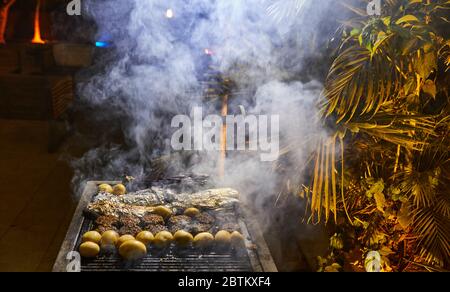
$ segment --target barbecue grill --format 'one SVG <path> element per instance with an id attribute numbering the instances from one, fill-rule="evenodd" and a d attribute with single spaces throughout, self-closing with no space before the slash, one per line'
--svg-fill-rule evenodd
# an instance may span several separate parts
<path id="1" fill-rule="evenodd" d="M 234 218 L 245 238 L 245 247 L 236 251 L 213 249 L 206 251 L 201 251 L 194 249 L 181 249 L 174 247 L 163 250 L 150 249 L 148 255 L 141 261 L 132 265 L 126 263 L 117 255 L 102 255 L 95 259 L 81 259 L 81 272 L 90 272 L 118 271 L 155 272 L 276 272 L 277 270 L 269 250 L 257 223 L 243 208 L 237 207 Z M 76 210 L 65 239 L 62 245 L 53 269 L 54 272 L 65 272 L 69 262 L 66 258 L 69 252 L 77 251 L 80 244 L 82 235 L 93 228 L 93 221 L 84 216 L 83 212 L 96 193 L 98 185 L 103 183 L 114 184 L 119 182 L 88 182 Z"/>

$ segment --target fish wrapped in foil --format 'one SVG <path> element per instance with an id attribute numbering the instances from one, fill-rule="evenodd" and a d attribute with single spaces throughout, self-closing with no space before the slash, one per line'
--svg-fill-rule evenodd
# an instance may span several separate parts
<path id="1" fill-rule="evenodd" d="M 88 206 L 86 212 L 94 214 L 98 216 L 103 215 L 109 215 L 118 216 L 127 214 L 141 217 L 148 213 L 153 212 L 154 208 L 158 206 L 164 206 L 176 212 L 179 208 L 181 210 L 192 207 L 209 210 L 226 209 L 233 209 L 239 202 L 239 193 L 235 190 L 230 188 L 216 189 L 211 189 L 194 193 L 184 193 L 186 192 L 176 193 L 175 191 L 158 187 L 153 187 L 149 189 L 127 194 L 122 196 L 117 196 L 106 193 L 99 193 Z"/>

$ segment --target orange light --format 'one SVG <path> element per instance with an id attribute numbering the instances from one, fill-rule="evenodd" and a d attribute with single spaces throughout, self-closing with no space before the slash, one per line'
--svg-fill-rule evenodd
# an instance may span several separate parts
<path id="1" fill-rule="evenodd" d="M 41 0 L 37 0 L 37 5 L 35 13 L 34 30 L 34 36 L 32 42 L 32 43 L 37 44 L 45 44 L 45 43 L 44 39 L 43 41 L 41 36 L 40 19 L 40 12 Z"/>
<path id="2" fill-rule="evenodd" d="M 223 178 L 225 175 L 225 167 L 227 144 L 227 130 L 228 132 L 227 125 L 225 119 L 224 120 L 224 122 L 222 126 L 221 137 L 220 153 L 219 162 L 219 177 Z M 224 95 L 226 96 L 223 96 L 222 105 L 222 110 L 221 115 L 225 118 L 228 114 L 228 95 Z"/>

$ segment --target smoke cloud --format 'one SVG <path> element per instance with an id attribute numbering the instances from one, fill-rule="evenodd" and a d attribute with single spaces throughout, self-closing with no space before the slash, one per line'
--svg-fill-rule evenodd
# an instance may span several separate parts
<path id="1" fill-rule="evenodd" d="M 120 174 L 126 173 L 136 177 L 143 176 L 153 170 L 146 165 L 154 159 L 168 154 L 172 174 L 187 172 L 207 173 L 216 179 L 218 152 L 192 153 L 186 160 L 186 153 L 173 153 L 170 142 L 173 131 L 170 121 L 173 116 L 190 113 L 193 106 L 207 107 L 202 99 L 202 79 L 204 71 L 206 47 L 213 52 L 212 63 L 216 70 L 233 80 L 240 97 L 230 101 L 230 111 L 239 113 L 239 106 L 243 106 L 248 113 L 254 114 L 279 115 L 281 146 L 290 149 L 288 168 L 304 165 L 317 142 L 326 132 L 317 120 L 318 112 L 316 105 L 322 88 L 320 77 L 307 73 L 315 71 L 307 63 L 308 59 L 324 51 L 327 40 L 332 32 L 329 28 L 340 15 L 334 14 L 334 1 L 290 0 L 277 1 L 269 0 L 99 0 L 83 1 L 84 10 L 98 27 L 96 40 L 110 42 L 113 48 L 80 78 L 79 90 L 84 106 L 95 106 L 108 109 L 91 118 L 110 123 L 112 127 L 122 129 L 128 148 L 110 143 L 107 136 L 99 138 L 102 142 L 74 163 L 76 173 L 74 184 L 79 187 L 83 181 L 95 178 L 114 179 Z M 262 206 L 267 196 L 273 196 L 279 179 L 272 163 L 261 163 L 259 153 L 230 152 L 226 163 L 227 173 L 224 180 L 217 180 L 218 184 L 228 185 L 248 194 L 258 194 L 251 199 Z M 166 18 L 167 9 L 172 9 L 174 18 Z M 302 177 L 302 173 L 296 173 L 297 180 Z"/>

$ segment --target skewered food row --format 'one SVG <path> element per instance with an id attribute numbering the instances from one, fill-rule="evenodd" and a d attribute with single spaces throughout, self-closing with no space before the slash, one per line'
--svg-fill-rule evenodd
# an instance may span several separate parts
<path id="1" fill-rule="evenodd" d="M 154 236 L 151 232 L 145 231 L 140 232 L 136 237 L 129 235 L 120 236 L 116 231 L 110 230 L 101 234 L 96 231 L 90 231 L 84 234 L 82 238 L 82 242 L 79 248 L 80 256 L 87 258 L 94 258 L 98 256 L 101 251 L 110 252 L 117 250 L 120 256 L 124 259 L 129 261 L 138 260 L 146 256 L 149 247 L 153 246 L 160 249 L 166 248 L 173 243 L 180 247 L 188 247 L 192 245 L 197 248 L 204 249 L 211 247 L 215 244 L 222 247 L 227 247 L 238 248 L 244 246 L 244 236 L 237 231 L 230 233 L 224 230 L 220 231 L 214 236 L 210 233 L 200 233 L 195 236 L 183 230 L 177 231 L 174 235 L 167 231 L 162 231 Z"/>
<path id="2" fill-rule="evenodd" d="M 180 230 L 184 230 L 194 235 L 204 232 L 214 232 L 223 229 L 231 232 L 239 229 L 238 225 L 228 222 L 230 218 L 234 216 L 232 212 L 218 213 L 216 209 L 210 209 L 212 205 L 222 206 L 222 200 L 226 201 L 235 196 L 234 192 L 227 189 L 211 190 L 199 192 L 205 196 L 204 201 L 208 201 L 210 207 L 204 209 L 210 212 L 214 212 L 218 220 L 213 216 L 207 212 L 202 212 L 196 207 L 188 206 L 184 209 L 174 208 L 169 208 L 167 202 L 173 202 L 175 195 L 170 190 L 166 190 L 166 205 L 155 205 L 150 207 L 152 201 L 156 203 L 152 194 L 141 192 L 119 196 L 108 194 L 104 191 L 118 188 L 103 184 L 99 186 L 99 194 L 94 198 L 94 202 L 89 205 L 86 211 L 87 215 L 95 217 L 96 229 L 100 234 L 108 230 L 113 230 L 122 235 L 130 234 L 134 236 L 142 231 L 149 231 L 156 234 L 162 231 L 168 231 L 173 234 Z M 158 193 L 158 202 L 162 201 Z M 220 223 L 218 228 L 213 223 Z M 215 204 L 210 202 L 215 200 Z"/>
<path id="3" fill-rule="evenodd" d="M 153 213 L 147 213 L 141 217 L 128 214 L 124 214 L 119 216 L 109 215 L 100 216 L 95 219 L 95 230 L 102 234 L 104 232 L 108 230 L 113 230 L 117 232 L 121 235 L 130 234 L 135 236 L 140 232 L 145 230 L 156 234 L 162 231 L 169 231 L 174 234 L 179 230 L 185 230 L 195 235 L 204 232 L 214 232 L 222 229 L 231 232 L 239 229 L 238 224 L 230 222 L 233 216 L 233 213 L 226 213 L 227 217 L 223 215 L 219 216 L 221 212 L 211 212 L 215 214 L 213 215 L 208 212 L 202 212 L 198 209 L 193 213 L 188 213 L 192 216 L 182 215 L 165 215 L 166 217 Z"/>
<path id="4" fill-rule="evenodd" d="M 238 224 L 229 221 L 235 216 L 230 211 L 238 201 L 238 193 L 231 189 L 219 189 L 209 190 L 192 194 L 178 194 L 169 189 L 155 188 L 128 194 L 125 186 L 121 184 L 113 186 L 104 183 L 98 187 L 98 193 L 86 210 L 86 215 L 95 217 L 95 230 L 84 234 L 79 249 L 81 256 L 88 258 L 95 258 L 102 252 L 108 253 L 116 251 L 126 260 L 136 260 L 144 257 L 150 247 L 163 249 L 173 244 L 178 247 L 185 248 L 191 245 L 202 250 L 213 246 L 237 248 L 244 245 L 244 237 L 236 230 L 240 229 Z"/>
<path id="5" fill-rule="evenodd" d="M 158 187 L 132 193 L 126 193 L 126 188 L 122 185 L 118 185 L 114 187 L 102 184 L 99 188 L 99 192 L 88 206 L 86 212 L 90 213 L 96 216 L 119 216 L 122 214 L 128 214 L 141 217 L 148 213 L 153 213 L 158 214 L 165 218 L 170 217 L 173 213 L 177 213 L 181 210 L 185 210 L 187 216 L 196 215 L 197 210 L 202 209 L 204 210 L 233 209 L 239 201 L 239 193 L 232 189 L 212 189 L 195 193 L 176 193 L 169 189 L 165 189 Z"/>

